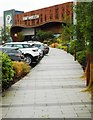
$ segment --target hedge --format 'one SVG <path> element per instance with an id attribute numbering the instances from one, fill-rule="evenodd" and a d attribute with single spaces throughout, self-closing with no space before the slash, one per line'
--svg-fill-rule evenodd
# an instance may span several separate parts
<path id="1" fill-rule="evenodd" d="M 8 55 L 1 52 L 0 53 L 0 64 L 1 62 L 0 68 L 0 72 L 2 75 L 2 88 L 5 87 L 6 88 L 11 81 L 13 81 L 14 74 L 13 65 L 13 64 L 9 56 Z"/>
<path id="2" fill-rule="evenodd" d="M 12 61 L 11 60 L 9 56 L 7 54 L 0 52 L 0 76 L 1 80 L 0 83 L 2 86 L 2 91 L 6 90 L 8 88 L 13 84 L 19 80 L 21 80 L 19 79 L 23 77 L 28 73 L 29 73 L 31 68 L 28 64 L 24 62 Z"/>

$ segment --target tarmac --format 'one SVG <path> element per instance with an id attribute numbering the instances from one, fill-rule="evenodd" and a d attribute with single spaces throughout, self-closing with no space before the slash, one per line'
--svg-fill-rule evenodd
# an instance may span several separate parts
<path id="1" fill-rule="evenodd" d="M 5 92 L 3 93 L 2 102 L 2 118 L 63 118 L 63 119 L 67 118 L 72 120 L 72 118 L 80 118 L 80 120 L 84 119 L 89 120 L 90 120 L 92 111 L 91 108 L 91 96 L 89 92 L 82 92 L 86 87 L 86 81 L 81 77 L 84 73 L 82 68 L 80 64 L 76 61 L 74 61 L 74 57 L 68 53 L 62 50 L 54 48 L 50 48 L 50 50 L 49 54 L 45 55 L 43 59 L 33 68 L 29 74 L 13 85 Z"/>

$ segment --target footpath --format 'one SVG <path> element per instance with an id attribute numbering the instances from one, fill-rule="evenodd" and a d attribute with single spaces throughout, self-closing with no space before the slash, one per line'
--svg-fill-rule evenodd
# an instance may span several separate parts
<path id="1" fill-rule="evenodd" d="M 84 118 L 86 118 L 83 120 L 90 120 L 91 116 L 91 95 L 87 92 L 82 92 L 86 87 L 86 81 L 81 78 L 83 74 L 83 72 L 82 68 L 78 62 L 74 60 L 73 56 L 72 56 L 64 51 L 59 49 L 54 48 L 50 48 L 50 51 L 48 55 L 44 56 L 44 57 L 40 62 L 39 64 L 34 67 L 28 75 L 16 83 L 5 92 L 3 93 L 2 102 L 2 117 L 5 118 L 64 118 L 62 119 L 69 118 L 77 118 L 81 118 L 80 120 Z"/>

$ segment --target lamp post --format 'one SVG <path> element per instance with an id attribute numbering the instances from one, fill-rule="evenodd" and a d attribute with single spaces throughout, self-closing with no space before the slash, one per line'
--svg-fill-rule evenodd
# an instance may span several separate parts
<path id="1" fill-rule="evenodd" d="M 17 37 L 17 34 L 15 32 L 14 36 Z"/>
<path id="2" fill-rule="evenodd" d="M 14 42 L 18 41 L 17 40 L 17 35 L 18 37 L 17 33 L 15 33 L 13 39 Z"/>
<path id="3" fill-rule="evenodd" d="M 77 0 L 73 0 L 73 24 L 76 25 L 76 10 Z"/>
<path id="4" fill-rule="evenodd" d="M 77 0 L 73 0 L 73 24 L 75 27 L 74 32 L 73 39 L 76 40 L 76 22 L 77 24 L 76 17 L 76 10 Z M 76 46 L 75 44 L 74 53 L 74 59 L 76 62 Z"/>
<path id="5" fill-rule="evenodd" d="M 77 0 L 73 0 L 73 25 L 75 26 L 73 38 L 75 41 L 76 37 L 76 22 L 77 24 L 76 17 L 76 10 Z"/>

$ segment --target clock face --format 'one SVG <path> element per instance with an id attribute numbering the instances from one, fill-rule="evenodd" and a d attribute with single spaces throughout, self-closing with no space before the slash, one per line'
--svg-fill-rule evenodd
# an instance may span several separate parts
<path id="1" fill-rule="evenodd" d="M 7 26 L 11 26 L 12 24 L 12 19 L 11 15 L 7 15 L 6 18 L 6 24 Z"/>

